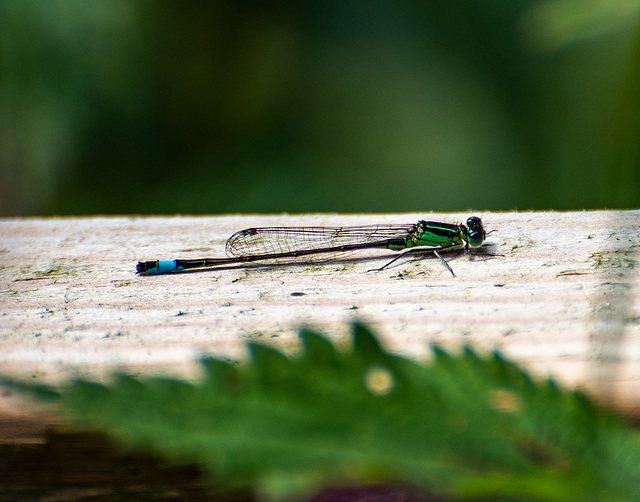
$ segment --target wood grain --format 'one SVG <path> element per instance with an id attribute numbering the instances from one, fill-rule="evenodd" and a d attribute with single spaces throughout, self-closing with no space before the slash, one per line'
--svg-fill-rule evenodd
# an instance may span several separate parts
<path id="1" fill-rule="evenodd" d="M 232 266 L 207 271 L 160 276 L 136 276 L 135 265 L 140 260 L 224 256 L 224 242 L 233 232 L 247 227 L 317 225 L 345 226 L 378 223 L 412 223 L 422 219 L 455 223 L 464 221 L 469 214 L 336 215 L 276 216 L 33 218 L 0 220 L 0 373 L 52 383 L 80 374 L 101 377 L 118 368 L 132 372 L 169 373 L 197 379 L 197 358 L 206 353 L 235 359 L 243 357 L 245 340 L 259 339 L 290 352 L 298 349 L 297 329 L 302 325 L 319 328 L 338 343 L 346 342 L 350 323 L 356 318 L 372 325 L 387 348 L 412 357 L 426 358 L 431 342 L 452 348 L 467 344 L 485 350 L 499 349 L 541 377 L 552 376 L 566 385 L 583 387 L 601 400 L 632 416 L 640 411 L 640 295 L 638 287 L 638 255 L 640 248 L 640 210 L 622 211 L 483 213 L 483 222 L 490 233 L 481 252 L 504 255 L 500 257 L 467 256 L 463 252 L 446 255 L 457 276 L 453 277 L 433 256 L 399 260 L 382 272 L 367 272 L 394 257 L 392 251 L 373 251 L 350 255 L 342 261 L 316 261 L 311 264 Z M 5 395 L 0 401 L 0 413 L 21 414 L 24 405 Z"/>

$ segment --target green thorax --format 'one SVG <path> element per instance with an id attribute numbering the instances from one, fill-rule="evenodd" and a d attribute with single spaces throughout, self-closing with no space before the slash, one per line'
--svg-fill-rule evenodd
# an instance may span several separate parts
<path id="1" fill-rule="evenodd" d="M 450 224 L 439 222 L 423 221 L 419 221 L 414 227 L 407 238 L 406 247 L 424 246 L 443 247 L 458 246 L 463 244 L 463 231 L 460 225 Z"/>
<path id="2" fill-rule="evenodd" d="M 407 236 L 397 243 L 389 243 L 388 247 L 392 249 L 400 249 L 421 246 L 444 248 L 460 246 L 467 246 L 477 247 L 482 245 L 486 237 L 486 233 L 484 229 L 480 218 L 474 216 L 467 219 L 466 224 L 451 224 L 439 222 L 421 220 L 411 228 Z"/>

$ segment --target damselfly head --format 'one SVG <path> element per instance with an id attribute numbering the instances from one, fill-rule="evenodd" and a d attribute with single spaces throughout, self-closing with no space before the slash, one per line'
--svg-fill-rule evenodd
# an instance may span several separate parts
<path id="1" fill-rule="evenodd" d="M 468 218 L 466 222 L 466 226 L 463 224 L 466 240 L 471 247 L 477 247 L 482 245 L 486 237 L 486 233 L 483 227 L 481 219 L 478 217 L 473 216 Z"/>

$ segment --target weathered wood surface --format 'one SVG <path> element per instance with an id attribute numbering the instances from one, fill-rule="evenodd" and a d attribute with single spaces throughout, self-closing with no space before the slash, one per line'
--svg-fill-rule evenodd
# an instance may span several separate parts
<path id="1" fill-rule="evenodd" d="M 493 258 L 469 257 L 461 253 L 447 255 L 456 278 L 435 258 L 399 260 L 382 272 L 366 272 L 387 262 L 394 252 L 376 251 L 350 255 L 347 260 L 295 265 L 233 266 L 201 272 L 159 276 L 137 276 L 134 269 L 138 260 L 224 256 L 224 242 L 233 232 L 247 227 L 279 225 L 356 225 L 376 223 L 412 223 L 420 219 L 463 222 L 469 214 L 57 218 L 0 220 L 0 373 L 53 383 L 78 374 L 100 376 L 116 368 L 136 372 L 162 372 L 197 378 L 197 357 L 205 353 L 234 358 L 242 357 L 246 339 L 260 339 L 286 350 L 297 349 L 297 329 L 302 325 L 318 328 L 339 342 L 346 339 L 350 320 L 359 319 L 371 324 L 387 347 L 405 355 L 425 358 L 430 342 L 452 347 L 468 344 L 484 349 L 498 348 L 540 376 L 551 375 L 565 384 L 580 386 L 631 415 L 640 411 L 640 294 L 638 286 L 638 256 L 640 249 L 640 210 L 628 211 L 485 213 L 482 220 L 490 233 L 483 252 L 505 255 Z M 0 414 L 18 412 L 12 399 L 0 398 Z"/>

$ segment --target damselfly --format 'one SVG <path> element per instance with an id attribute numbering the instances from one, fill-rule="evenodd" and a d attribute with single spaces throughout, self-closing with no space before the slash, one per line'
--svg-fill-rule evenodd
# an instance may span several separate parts
<path id="1" fill-rule="evenodd" d="M 231 236 L 226 243 L 226 257 L 216 258 L 161 260 L 141 262 L 137 263 L 137 272 L 141 274 L 162 274 L 200 268 L 206 268 L 231 264 L 249 263 L 266 260 L 291 261 L 302 261 L 318 254 L 341 254 L 357 250 L 372 249 L 385 249 L 402 252 L 378 270 L 382 270 L 400 258 L 410 253 L 431 252 L 436 255 L 455 277 L 455 274 L 440 252 L 463 248 L 468 253 L 470 247 L 480 247 L 487 236 L 479 217 L 473 216 L 467 219 L 465 224 L 453 224 L 421 220 L 417 224 L 401 225 L 374 225 L 343 227 L 273 227 L 251 228 L 239 231 Z"/>

